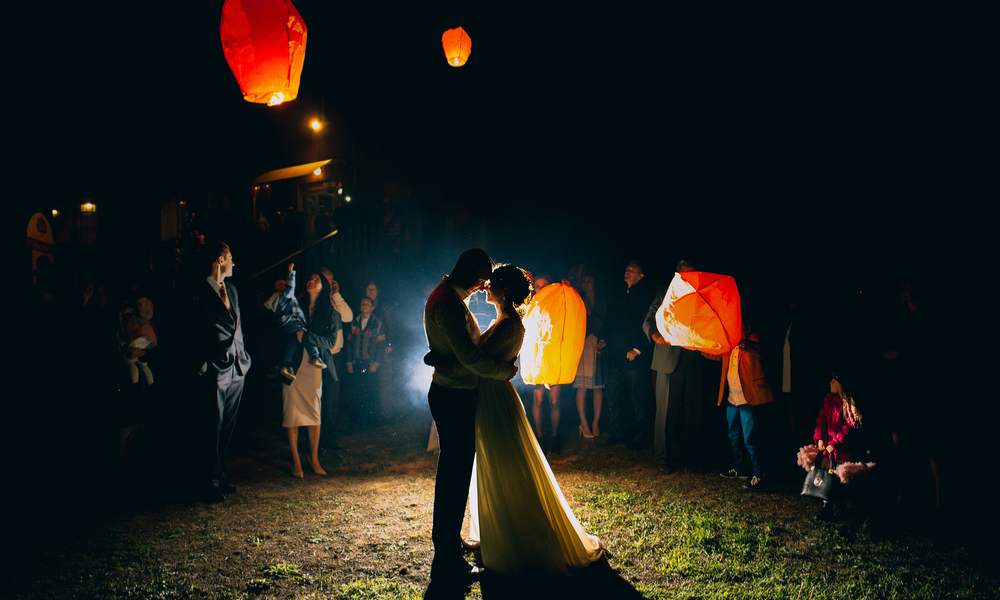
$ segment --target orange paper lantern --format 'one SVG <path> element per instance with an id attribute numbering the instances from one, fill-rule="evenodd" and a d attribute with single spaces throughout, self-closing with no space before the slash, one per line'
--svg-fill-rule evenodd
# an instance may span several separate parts
<path id="1" fill-rule="evenodd" d="M 656 314 L 657 330 L 670 344 L 710 354 L 724 354 L 740 343 L 742 336 L 742 324 L 739 292 L 732 277 L 703 272 L 692 271 L 676 273 L 665 295 L 663 303 Z"/>
<path id="2" fill-rule="evenodd" d="M 577 367 L 583 351 L 586 334 L 586 307 L 581 297 L 571 286 L 559 283 L 546 286 L 534 296 L 524 320 L 525 334 L 520 355 L 521 364 L 520 371 L 523 381 L 532 384 L 552 385 L 572 383 L 575 378 Z"/>
<path id="3" fill-rule="evenodd" d="M 289 0 L 226 0 L 223 7 L 220 33 L 226 59 L 239 84 L 246 101 L 273 105 L 292 100 L 297 96 L 304 59 L 307 33 L 305 23 Z"/>
<path id="4" fill-rule="evenodd" d="M 448 30 L 442 35 L 442 43 L 448 64 L 454 67 L 462 67 L 466 62 L 471 52 L 471 40 L 462 27 Z"/>

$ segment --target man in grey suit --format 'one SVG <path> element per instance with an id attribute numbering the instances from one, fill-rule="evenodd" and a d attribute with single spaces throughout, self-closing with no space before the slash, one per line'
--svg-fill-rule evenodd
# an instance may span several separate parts
<path id="1" fill-rule="evenodd" d="M 650 341 L 655 344 L 650 369 L 656 372 L 655 391 L 656 409 L 654 423 L 653 458 L 658 470 L 665 475 L 671 474 L 674 467 L 692 451 L 690 447 L 700 435 L 701 423 L 701 376 L 698 368 L 697 353 L 670 345 L 657 330 L 655 315 L 662 305 L 668 286 L 661 286 L 657 290 L 643 323 L 643 329 Z M 689 262 L 682 260 L 677 267 L 677 273 L 695 270 Z"/>
<path id="2" fill-rule="evenodd" d="M 217 503 L 225 500 L 224 494 L 236 493 L 236 487 L 229 484 L 226 471 L 228 447 L 232 437 L 243 391 L 245 376 L 252 362 L 244 346 L 238 297 L 235 286 L 225 280 L 232 276 L 234 261 L 228 245 L 221 241 L 205 247 L 204 254 L 207 277 L 195 282 L 188 306 L 188 348 L 186 353 L 196 375 L 193 387 L 193 396 L 201 413 L 199 420 L 204 429 L 200 471 L 201 500 L 210 503 Z"/>

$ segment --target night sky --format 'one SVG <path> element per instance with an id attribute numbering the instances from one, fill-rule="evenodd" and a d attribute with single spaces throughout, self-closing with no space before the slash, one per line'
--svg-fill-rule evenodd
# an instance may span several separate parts
<path id="1" fill-rule="evenodd" d="M 299 0 L 295 3 L 309 30 L 299 99 L 276 108 L 244 102 L 223 54 L 218 32 L 222 2 L 176 2 L 119 8 L 102 2 L 61 5 L 17 19 L 26 51 L 11 81 L 28 82 L 7 118 L 21 151 L 24 214 L 89 195 L 103 202 L 104 213 L 158 203 L 171 194 L 242 193 L 249 180 L 266 171 L 321 158 L 346 157 L 367 165 L 359 177 L 376 190 L 383 180 L 414 186 L 429 211 L 442 202 L 464 203 L 488 216 L 488 238 L 502 254 L 530 246 L 544 255 L 563 252 L 560 265 L 604 255 L 610 263 L 637 255 L 665 272 L 683 255 L 722 269 L 820 270 L 826 273 L 865 270 L 869 275 L 941 268 L 956 251 L 956 225 L 969 216 L 964 206 L 986 195 L 969 182 L 986 161 L 975 150 L 987 139 L 975 110 L 989 85 L 975 61 L 987 54 L 986 37 L 975 32 L 976 15 L 909 7 L 899 10 L 765 7 L 625 8 L 618 3 L 545 8 L 535 5 L 482 8 L 455 2 L 427 10 L 416 3 L 384 4 Z M 472 36 L 472 54 L 466 67 L 452 69 L 443 58 L 441 32 L 460 25 Z M 316 115 L 328 124 L 319 145 L 306 123 Z"/>

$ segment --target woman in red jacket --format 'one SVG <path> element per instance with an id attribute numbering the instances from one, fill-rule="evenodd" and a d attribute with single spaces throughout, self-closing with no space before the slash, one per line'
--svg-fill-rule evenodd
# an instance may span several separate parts
<path id="1" fill-rule="evenodd" d="M 818 416 L 814 436 L 815 445 L 806 446 L 799 451 L 798 464 L 808 471 L 817 461 L 822 469 L 830 468 L 831 460 L 836 466 L 836 473 L 840 482 L 846 485 L 859 474 L 868 472 L 875 464 L 856 462 L 858 458 L 867 457 L 867 453 L 859 442 L 859 431 L 861 427 L 862 416 L 853 397 L 846 386 L 845 377 L 834 373 L 830 382 L 830 392 L 824 399 L 823 404 Z M 817 518 L 824 520 L 831 518 L 834 508 L 832 501 L 824 501 L 823 506 Z"/>

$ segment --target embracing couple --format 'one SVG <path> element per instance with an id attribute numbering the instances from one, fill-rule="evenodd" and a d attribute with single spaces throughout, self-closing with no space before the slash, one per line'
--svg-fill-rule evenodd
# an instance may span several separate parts
<path id="1" fill-rule="evenodd" d="M 428 399 L 439 437 L 440 451 L 436 477 L 432 536 L 435 554 L 431 574 L 432 581 L 469 580 L 479 572 L 463 558 L 462 526 L 467 499 L 472 496 L 473 532 L 479 531 L 484 566 L 497 573 L 510 576 L 537 574 L 565 575 L 569 568 L 586 567 L 602 553 L 597 538 L 586 533 L 570 509 L 533 434 L 519 397 L 510 382 L 517 370 L 513 363 L 521 347 L 524 335 L 520 309 L 531 299 L 531 285 L 524 271 L 510 264 L 494 268 L 490 257 L 481 248 L 463 252 L 452 271 L 431 294 L 425 306 L 424 325 L 430 351 L 425 361 L 435 367 Z M 499 316 L 483 334 L 466 304 L 469 296 L 484 290 Z"/>

